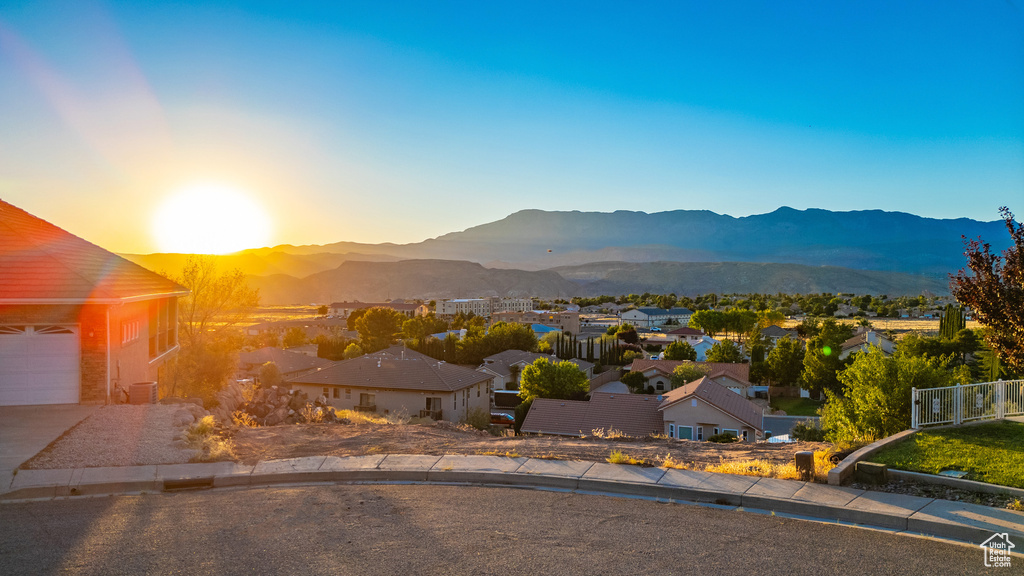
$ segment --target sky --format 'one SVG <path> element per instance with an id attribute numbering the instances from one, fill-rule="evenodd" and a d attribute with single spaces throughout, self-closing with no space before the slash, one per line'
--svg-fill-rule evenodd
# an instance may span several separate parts
<path id="1" fill-rule="evenodd" d="M 493 221 L 523 209 L 601 211 L 702 209 L 738 217 L 769 212 L 779 207 L 903 211 L 928 217 L 996 220 L 1002 204 L 1024 216 L 1024 12 L 1016 0 L 872 2 L 423 2 L 125 2 L 6 0 L 0 8 L 0 198 L 113 251 L 145 253 L 173 248 L 164 238 L 180 223 L 183 237 L 217 225 L 245 246 L 349 241 L 409 243 Z"/>

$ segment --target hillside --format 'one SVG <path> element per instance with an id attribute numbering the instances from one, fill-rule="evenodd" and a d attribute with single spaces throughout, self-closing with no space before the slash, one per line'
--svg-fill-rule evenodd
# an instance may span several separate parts
<path id="1" fill-rule="evenodd" d="M 604 262 L 568 267 L 559 267 L 552 270 L 579 285 L 580 295 L 591 296 L 651 292 L 693 296 L 710 292 L 725 293 L 799 293 L 842 292 L 862 294 L 915 295 L 927 291 L 937 294 L 948 294 L 948 281 L 924 276 L 888 272 L 868 271 L 826 266 L 816 267 L 794 264 L 748 263 L 731 262 L 709 263 L 654 262 L 648 263 Z"/>
<path id="2" fill-rule="evenodd" d="M 263 303 L 272 305 L 350 300 L 373 301 L 389 299 L 426 299 L 491 296 L 513 296 L 572 297 L 578 289 L 577 285 L 550 271 L 529 271 L 486 268 L 479 264 L 465 261 L 425 260 L 407 260 L 396 262 L 367 262 L 347 261 L 335 269 L 315 274 L 302 279 L 281 275 L 250 277 L 250 285 L 260 289 Z"/>

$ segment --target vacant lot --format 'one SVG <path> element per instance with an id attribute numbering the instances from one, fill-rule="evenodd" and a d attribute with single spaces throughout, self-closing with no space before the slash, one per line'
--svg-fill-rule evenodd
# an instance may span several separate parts
<path id="1" fill-rule="evenodd" d="M 824 403 L 806 398 L 776 397 L 771 398 L 771 408 L 779 410 L 784 410 L 788 416 L 818 416 L 817 411 Z"/>
<path id="2" fill-rule="evenodd" d="M 933 474 L 946 470 L 958 470 L 968 472 L 967 479 L 1013 487 L 1024 488 L 1024 423 L 1007 421 L 997 422 L 937 430 L 927 430 L 919 432 L 911 437 L 874 455 L 871 460 L 896 469 Z"/>
<path id="3" fill-rule="evenodd" d="M 795 452 L 803 450 L 827 450 L 830 445 L 814 443 L 774 444 L 686 442 L 667 440 L 640 440 L 589 438 L 568 438 L 548 436 L 495 437 L 486 432 L 457 428 L 449 424 L 397 425 L 369 423 L 347 424 L 304 424 L 272 427 L 240 428 L 231 435 L 232 447 L 238 461 L 248 464 L 263 460 L 318 455 L 348 456 L 370 454 L 402 453 L 417 454 L 482 454 L 577 460 L 603 461 L 615 450 L 654 465 L 662 465 L 667 455 L 677 462 L 699 466 L 729 461 L 760 459 L 776 463 L 792 462 Z"/>

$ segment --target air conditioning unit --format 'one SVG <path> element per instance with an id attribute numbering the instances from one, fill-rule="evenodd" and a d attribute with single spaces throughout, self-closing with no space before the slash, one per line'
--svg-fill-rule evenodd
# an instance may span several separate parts
<path id="1" fill-rule="evenodd" d="M 131 384 L 129 388 L 129 403 L 134 405 L 141 404 L 155 404 L 158 400 L 158 389 L 157 382 L 141 382 Z"/>

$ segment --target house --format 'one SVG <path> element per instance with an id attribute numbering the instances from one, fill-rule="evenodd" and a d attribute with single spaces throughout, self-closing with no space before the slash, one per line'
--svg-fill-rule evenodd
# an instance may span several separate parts
<path id="1" fill-rule="evenodd" d="M 518 376 L 526 366 L 531 364 L 541 357 L 559 363 L 559 359 L 551 355 L 517 350 L 506 350 L 506 351 L 493 355 L 484 358 L 484 362 L 477 370 L 487 373 L 494 377 L 494 390 L 518 390 Z M 568 360 L 577 365 L 586 375 L 588 380 L 593 378 L 594 364 L 580 359 Z"/>
<path id="2" fill-rule="evenodd" d="M 579 312 L 530 310 L 523 312 L 500 312 L 492 314 L 490 325 L 499 322 L 522 324 L 531 326 L 535 324 L 578 335 L 580 328 Z"/>
<path id="3" fill-rule="evenodd" d="M 794 340 L 798 339 L 798 334 L 796 330 L 788 330 L 776 325 L 771 325 L 761 330 L 760 333 L 762 336 L 770 341 L 772 345 L 776 344 L 781 338 L 789 337 Z"/>
<path id="4" fill-rule="evenodd" d="M 648 385 L 653 387 L 657 391 L 666 391 L 672 389 L 671 378 L 673 372 L 677 366 L 685 364 L 695 364 L 708 370 L 707 376 L 718 384 L 743 396 L 756 396 L 758 392 L 767 390 L 762 387 L 755 387 L 749 380 L 749 364 L 741 363 L 723 363 L 636 359 L 630 366 L 630 371 L 641 372 L 648 378 Z"/>
<path id="5" fill-rule="evenodd" d="M 398 345 L 385 350 L 338 362 L 314 372 L 309 372 L 286 380 L 290 387 L 307 393 L 311 397 L 325 396 L 329 404 L 336 408 L 384 414 L 401 413 L 438 420 L 463 421 L 475 410 L 489 411 L 493 376 L 470 368 L 446 363 Z"/>
<path id="6" fill-rule="evenodd" d="M 318 357 L 319 345 L 314 343 L 315 344 L 309 344 L 298 346 L 293 346 L 284 349 L 290 352 L 300 353 L 314 358 Z"/>
<path id="7" fill-rule="evenodd" d="M 693 311 L 686 308 L 677 308 L 665 309 L 650 307 L 643 307 L 627 311 L 620 314 L 621 320 L 639 327 L 651 328 L 664 325 L 671 320 L 684 326 L 688 324 Z"/>
<path id="8" fill-rule="evenodd" d="M 69 233 L 6 202 L 0 201 L 0 405 L 65 404 L 101 404 L 121 401 L 132 383 L 163 380 L 163 365 L 178 352 L 177 298 L 188 294 L 188 290 L 174 282 Z"/>
<path id="9" fill-rule="evenodd" d="M 425 316 L 429 313 L 429 309 L 425 304 L 408 303 L 396 300 L 394 301 L 378 303 L 348 302 L 335 302 L 330 305 L 330 314 L 342 319 L 347 319 L 350 314 L 355 311 L 377 307 L 388 308 L 401 313 L 410 318 L 417 316 Z"/>
<path id="10" fill-rule="evenodd" d="M 521 432 L 530 433 L 579 437 L 592 435 L 595 430 L 618 431 L 634 437 L 641 437 L 662 433 L 664 426 L 659 409 L 661 396 L 626 394 L 611 394 L 594 392 L 589 401 L 578 401 L 537 398 L 533 402 L 521 428 Z"/>
<path id="11" fill-rule="evenodd" d="M 706 361 L 707 355 L 714 345 L 718 344 L 720 341 L 705 335 L 699 343 L 692 345 L 696 353 L 696 359 L 701 362 Z"/>
<path id="12" fill-rule="evenodd" d="M 262 366 L 270 361 L 276 365 L 285 380 L 305 372 L 326 367 L 334 363 L 330 360 L 308 355 L 288 349 L 273 347 L 266 347 L 255 350 L 244 351 L 239 354 L 238 379 L 257 377 Z"/>
<path id="13" fill-rule="evenodd" d="M 683 326 L 667 332 L 664 334 L 672 341 L 682 341 L 694 346 L 695 346 L 704 340 L 705 334 L 702 330 L 686 326 Z"/>
<path id="14" fill-rule="evenodd" d="M 734 393 L 715 382 L 712 378 L 705 376 L 665 394 L 658 408 L 664 422 L 664 433 L 670 437 L 685 440 L 705 440 L 711 436 L 723 433 L 731 433 L 743 441 L 752 441 L 763 435 L 762 409 L 744 397 Z"/>
<path id="15" fill-rule="evenodd" d="M 867 330 L 855 335 L 841 344 L 839 358 L 844 360 L 852 354 L 861 351 L 866 351 L 872 346 L 880 348 L 887 356 L 892 355 L 895 349 L 895 343 L 883 335 L 873 330 Z"/>

